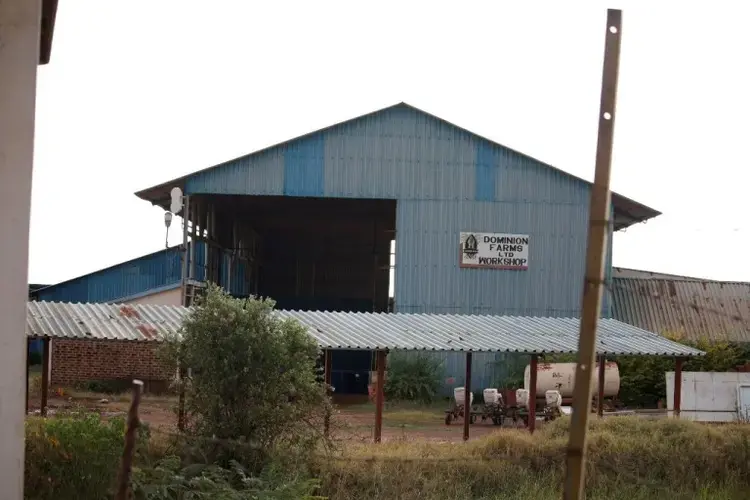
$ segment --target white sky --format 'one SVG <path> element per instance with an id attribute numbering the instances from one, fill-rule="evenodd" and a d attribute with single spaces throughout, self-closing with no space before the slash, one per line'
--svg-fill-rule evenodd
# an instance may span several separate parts
<path id="1" fill-rule="evenodd" d="M 620 266 L 728 280 L 750 281 L 747 138 L 750 109 L 746 15 L 732 3 L 657 2 L 580 3 L 581 7 L 554 7 L 538 2 L 526 8 L 503 7 L 499 2 L 372 2 L 308 2 L 76 0 L 60 2 L 50 65 L 40 68 L 31 231 L 30 282 L 55 283 L 163 248 L 164 232 L 162 211 L 133 196 L 135 191 L 402 100 L 588 180 L 593 178 L 606 7 L 623 8 L 623 36 L 612 189 L 663 212 L 663 216 L 615 235 L 614 264 Z M 178 243 L 180 231 L 175 223 L 169 243 Z"/>

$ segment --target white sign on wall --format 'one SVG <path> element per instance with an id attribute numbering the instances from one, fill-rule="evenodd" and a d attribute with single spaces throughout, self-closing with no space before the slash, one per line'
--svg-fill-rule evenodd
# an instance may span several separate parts
<path id="1" fill-rule="evenodd" d="M 460 232 L 460 258 L 459 265 L 463 268 L 481 268 L 515 270 L 528 270 L 528 261 L 529 235 L 494 233 Z"/>

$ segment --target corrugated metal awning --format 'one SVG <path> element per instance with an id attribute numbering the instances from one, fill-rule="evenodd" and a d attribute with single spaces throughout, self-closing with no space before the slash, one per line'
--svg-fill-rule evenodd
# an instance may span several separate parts
<path id="1" fill-rule="evenodd" d="M 280 317 L 298 320 L 322 348 L 333 349 L 453 351 L 538 353 L 572 353 L 578 349 L 579 319 L 465 315 L 395 314 L 325 312 L 277 311 Z M 178 332 L 183 319 L 189 310 L 179 306 L 53 303 L 49 302 L 28 302 L 27 333 L 29 337 L 147 341 L 160 341 L 166 334 Z M 696 356 L 704 353 L 642 329 L 611 319 L 602 319 L 599 323 L 597 350 L 600 354 L 619 355 Z"/>

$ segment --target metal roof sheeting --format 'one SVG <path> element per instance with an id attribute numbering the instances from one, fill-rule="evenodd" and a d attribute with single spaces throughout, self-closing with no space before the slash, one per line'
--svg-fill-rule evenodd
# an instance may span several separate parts
<path id="1" fill-rule="evenodd" d="M 28 302 L 26 332 L 29 337 L 143 341 L 159 341 L 167 334 L 177 332 L 188 310 L 179 306 L 153 305 L 142 304 L 132 305 L 97 303 L 67 303 L 35 301 Z"/>
<path id="2" fill-rule="evenodd" d="M 297 319 L 322 348 L 339 349 L 368 349 L 540 353 L 576 352 L 578 346 L 579 320 L 570 318 L 548 318 L 466 315 L 396 314 L 329 312 L 276 311 L 280 317 Z M 154 341 L 162 339 L 165 334 L 177 332 L 188 310 L 179 306 L 149 305 L 84 304 L 28 302 L 27 335 L 33 337 Z M 615 355 L 620 354 L 677 356 L 696 356 L 704 353 L 636 327 L 611 319 L 600 319 L 597 352 Z"/>
<path id="3" fill-rule="evenodd" d="M 669 334 L 679 335 L 688 340 L 696 341 L 702 339 L 713 341 L 750 342 L 750 283 L 723 282 L 704 280 L 645 278 L 615 278 L 611 288 L 614 319 L 664 335 Z"/>

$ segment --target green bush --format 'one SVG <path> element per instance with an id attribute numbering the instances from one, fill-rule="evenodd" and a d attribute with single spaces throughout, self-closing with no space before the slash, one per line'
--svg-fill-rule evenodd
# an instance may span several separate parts
<path id="1" fill-rule="evenodd" d="M 276 477 L 271 468 L 264 470 L 262 474 L 256 477 L 251 476 L 245 468 L 235 461 L 231 461 L 227 468 L 214 465 L 206 465 L 198 464 L 184 467 L 178 457 L 170 456 L 157 463 L 155 467 L 146 469 L 133 469 L 133 492 L 135 500 L 172 500 L 189 499 L 232 500 L 312 500 L 325 498 L 313 495 L 320 485 L 318 481 L 285 476 Z"/>
<path id="2" fill-rule="evenodd" d="M 440 362 L 428 356 L 421 355 L 413 356 L 403 353 L 396 352 L 391 354 L 388 361 L 388 368 L 384 390 L 386 396 L 389 401 L 410 401 L 428 404 L 436 399 L 441 386 L 442 370 Z"/>
<path id="3" fill-rule="evenodd" d="M 192 369 L 192 378 L 185 381 L 187 426 L 186 435 L 196 438 L 193 456 L 228 465 L 229 458 L 238 460 L 245 466 L 262 467 L 277 448 L 307 452 L 319 444 L 323 434 L 323 417 L 330 410 L 328 397 L 323 385 L 316 381 L 315 367 L 319 354 L 317 345 L 297 321 L 280 319 L 273 312 L 274 302 L 270 300 L 235 299 L 218 287 L 210 285 L 184 323 L 181 336 L 168 339 L 165 353 L 172 362 Z M 229 440 L 242 442 L 241 446 L 227 446 Z M 219 439 L 201 442 L 201 438 Z"/>
<path id="4" fill-rule="evenodd" d="M 26 423 L 25 494 L 28 499 L 106 498 L 115 483 L 124 445 L 125 423 L 123 419 L 102 420 L 97 414 L 74 414 L 48 419 L 29 419 Z M 148 429 L 143 428 L 138 441 L 142 446 L 148 439 Z M 86 496 L 80 497 L 85 492 Z"/>

